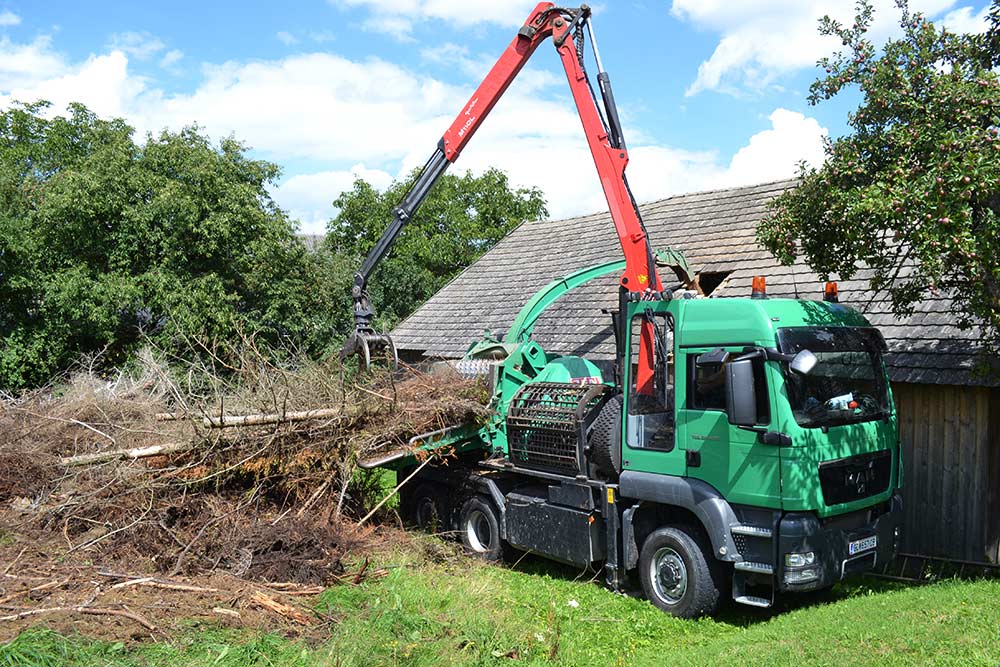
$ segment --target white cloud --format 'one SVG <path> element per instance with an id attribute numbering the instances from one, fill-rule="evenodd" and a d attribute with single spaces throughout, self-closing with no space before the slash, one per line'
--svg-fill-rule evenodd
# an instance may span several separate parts
<path id="1" fill-rule="evenodd" d="M 183 57 L 183 51 L 176 49 L 174 49 L 167 52 L 160 61 L 160 66 L 167 69 L 171 68 L 179 62 Z"/>
<path id="2" fill-rule="evenodd" d="M 297 44 L 299 40 L 293 35 L 289 32 L 285 31 L 278 31 L 275 36 L 278 40 L 287 46 L 291 46 Z"/>
<path id="3" fill-rule="evenodd" d="M 359 177 L 378 189 L 384 189 L 391 184 L 394 176 L 382 170 L 366 168 L 363 164 L 356 164 L 348 170 L 335 170 L 297 175 L 287 179 L 274 189 L 273 196 L 288 212 L 290 216 L 300 222 L 300 232 L 310 234 L 325 234 L 327 220 L 331 219 L 335 213 L 332 201 L 341 193 L 350 189 Z"/>
<path id="4" fill-rule="evenodd" d="M 952 32 L 962 34 L 976 34 L 981 33 L 987 30 L 989 26 L 988 19 L 989 6 L 984 6 L 978 13 L 974 13 L 974 7 L 961 7 L 950 12 L 942 19 L 941 23 Z"/>
<path id="5" fill-rule="evenodd" d="M 331 42 L 335 40 L 336 38 L 335 34 L 331 31 L 327 30 L 321 30 L 308 33 L 311 40 L 319 44 Z"/>
<path id="6" fill-rule="evenodd" d="M 404 148 L 415 144 L 433 146 L 446 124 L 445 118 L 464 102 L 461 90 L 380 60 L 354 61 L 336 55 L 316 53 L 292 56 L 281 60 L 206 66 L 200 87 L 191 94 L 170 95 L 153 90 L 132 101 L 132 119 L 143 129 L 176 128 L 196 121 L 216 137 L 232 132 L 271 159 L 301 158 L 325 161 L 346 160 L 372 162 L 397 159 Z"/>
<path id="7" fill-rule="evenodd" d="M 78 66 L 65 66 L 55 77 L 39 76 L 33 81 L 23 81 L 20 85 L 0 87 L 0 109 L 9 106 L 13 101 L 30 102 L 43 99 L 52 102 L 51 114 L 61 113 L 70 102 L 82 102 L 101 117 L 128 116 L 131 109 L 131 102 L 141 94 L 145 86 L 143 78 L 129 75 L 127 69 L 128 59 L 121 51 L 114 51 L 108 55 L 92 56 Z"/>
<path id="8" fill-rule="evenodd" d="M 7 27 L 19 25 L 21 22 L 21 17 L 7 9 L 0 13 L 0 27 Z"/>
<path id="9" fill-rule="evenodd" d="M 687 90 L 689 96 L 707 90 L 736 93 L 746 90 L 759 91 L 771 85 L 781 76 L 797 70 L 814 66 L 817 60 L 836 51 L 841 45 L 834 37 L 821 37 L 818 32 L 818 20 L 826 14 L 849 24 L 853 21 L 855 9 L 853 0 L 673 0 L 671 14 L 704 30 L 720 33 L 720 39 L 712 55 L 699 66 L 697 77 Z M 897 29 L 899 13 L 891 0 L 874 0 L 875 12 L 871 35 L 878 44 Z M 911 0 L 911 9 L 933 17 L 952 7 L 956 0 Z"/>
<path id="10" fill-rule="evenodd" d="M 402 42 L 415 42 L 411 35 L 413 27 L 412 21 L 409 17 L 392 15 L 376 15 L 363 22 L 363 27 L 365 30 L 387 34 Z"/>
<path id="11" fill-rule="evenodd" d="M 62 74 L 68 67 L 64 59 L 51 49 L 50 37 L 42 36 L 27 44 L 15 44 L 5 37 L 0 38 L 0 92 L 27 85 Z"/>
<path id="12" fill-rule="evenodd" d="M 819 167 L 825 159 L 823 139 L 829 134 L 815 119 L 807 117 L 800 113 L 778 108 L 768 117 L 773 127 L 753 135 L 747 144 L 734 155 L 729 164 L 726 177 L 728 185 L 740 185 L 792 177 L 796 172 L 798 163 L 804 160 L 812 167 Z"/>
<path id="13" fill-rule="evenodd" d="M 467 47 L 445 41 L 437 46 L 422 48 L 419 53 L 423 61 L 447 67 L 465 76 L 467 80 L 478 83 L 484 80 L 487 74 L 496 62 L 496 54 L 482 53 L 472 57 Z M 526 68 L 519 73 L 516 81 L 522 92 L 538 91 L 559 84 L 561 79 L 548 70 L 532 68 Z"/>
<path id="14" fill-rule="evenodd" d="M 146 60 L 164 49 L 165 45 L 162 41 L 147 32 L 134 32 L 130 31 L 113 35 L 111 39 L 111 48 L 122 52 L 139 60 Z"/>

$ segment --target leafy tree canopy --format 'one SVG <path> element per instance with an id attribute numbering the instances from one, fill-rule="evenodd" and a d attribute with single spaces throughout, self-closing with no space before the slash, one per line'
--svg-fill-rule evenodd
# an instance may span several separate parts
<path id="1" fill-rule="evenodd" d="M 511 188 L 504 172 L 490 168 L 480 176 L 444 174 L 408 224 L 403 228 L 393 247 L 369 280 L 369 290 L 381 325 L 388 328 L 411 312 L 523 221 L 545 218 L 547 212 L 542 193 L 538 188 Z M 363 180 L 355 181 L 354 186 L 334 201 L 339 213 L 329 224 L 325 243 L 330 251 L 352 258 L 356 268 L 374 246 L 392 220 L 391 212 L 419 174 L 416 170 L 407 179 L 395 182 L 382 193 Z"/>
<path id="2" fill-rule="evenodd" d="M 124 120 L 101 120 L 81 105 L 72 105 L 68 116 L 47 117 L 45 102 L 11 107 L 0 114 L 0 388 L 14 389 L 43 383 L 85 353 L 102 351 L 109 364 L 123 363 L 145 334 L 169 342 L 179 333 L 209 342 L 230 340 L 241 329 L 275 343 L 289 343 L 313 351 L 330 344 L 335 323 L 330 319 L 330 284 L 338 284 L 333 298 L 349 290 L 349 273 L 310 254 L 294 236 L 294 227 L 271 199 L 266 188 L 279 175 L 276 165 L 246 158 L 244 146 L 230 138 L 215 146 L 195 128 L 163 133 L 138 145 Z M 349 310 L 349 298 L 342 297 L 339 307 Z"/>
<path id="3" fill-rule="evenodd" d="M 871 269 L 871 289 L 889 294 L 894 311 L 901 316 L 909 314 L 928 289 L 951 293 L 961 326 L 982 325 L 987 341 L 995 346 L 1000 338 L 1000 139 L 1000 85 L 996 68 L 1000 63 L 1000 0 L 994 0 L 990 16 L 991 29 L 982 35 L 959 35 L 937 27 L 899 0 L 902 34 L 878 51 L 867 35 L 873 15 L 868 0 L 859 2 L 855 24 L 847 27 L 827 17 L 821 22 L 820 33 L 840 37 L 846 50 L 820 62 L 826 73 L 811 86 L 811 104 L 834 97 L 849 86 L 859 88 L 862 98 L 859 108 L 848 116 L 850 133 L 827 143 L 825 164 L 817 169 L 801 169 L 801 185 L 776 199 L 772 213 L 757 229 L 760 242 L 785 263 L 791 263 L 799 252 L 820 275 L 835 273 L 848 280 L 863 264 Z"/>

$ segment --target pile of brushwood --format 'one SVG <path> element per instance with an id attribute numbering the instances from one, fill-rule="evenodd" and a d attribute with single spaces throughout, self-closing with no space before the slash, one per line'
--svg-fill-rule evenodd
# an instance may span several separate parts
<path id="1" fill-rule="evenodd" d="M 120 601 L 107 602 L 108 591 L 222 591 L 223 596 L 242 590 L 244 604 L 301 625 L 301 613 L 287 596 L 342 581 L 357 582 L 366 571 L 345 572 L 344 554 L 354 553 L 358 563 L 374 545 L 376 528 L 359 528 L 356 521 L 386 496 L 385 477 L 358 469 L 358 458 L 405 446 L 410 437 L 447 426 L 485 419 L 487 395 L 483 385 L 446 373 L 376 371 L 359 377 L 337 363 L 294 360 L 279 364 L 247 343 L 235 363 L 202 354 L 197 362 L 186 362 L 145 352 L 131 369 L 106 378 L 83 366 L 51 387 L 0 401 L 0 636 L 5 635 L 3 621 L 26 622 L 42 615 L 117 616 L 117 622 L 150 630 L 158 621 Z M 210 607 L 219 616 L 246 613 L 223 607 Z M 378 518 L 395 518 L 388 508 Z"/>

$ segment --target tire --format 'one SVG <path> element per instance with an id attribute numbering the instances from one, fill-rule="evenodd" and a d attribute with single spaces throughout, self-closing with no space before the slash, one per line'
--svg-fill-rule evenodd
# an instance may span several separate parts
<path id="1" fill-rule="evenodd" d="M 639 570 L 642 587 L 647 599 L 657 607 L 676 616 L 689 619 L 712 614 L 718 609 L 723 588 L 721 568 L 710 549 L 706 549 L 700 531 L 686 527 L 664 527 L 650 534 L 646 539 L 640 552 Z"/>
<path id="2" fill-rule="evenodd" d="M 423 483 L 417 487 L 410 496 L 407 514 L 411 524 L 422 530 L 433 533 L 447 530 L 447 492 L 445 488 L 439 485 L 431 483 Z"/>
<path id="3" fill-rule="evenodd" d="M 593 424 L 589 436 L 590 458 L 597 471 L 608 478 L 615 478 L 621 472 L 621 423 L 623 404 L 622 395 L 616 395 L 605 402 Z"/>
<path id="4" fill-rule="evenodd" d="M 459 532 L 466 551 L 487 561 L 494 562 L 502 559 L 505 551 L 500 535 L 499 524 L 499 515 L 491 502 L 486 497 L 476 495 L 469 498 L 463 505 L 460 513 L 459 524 Z"/>

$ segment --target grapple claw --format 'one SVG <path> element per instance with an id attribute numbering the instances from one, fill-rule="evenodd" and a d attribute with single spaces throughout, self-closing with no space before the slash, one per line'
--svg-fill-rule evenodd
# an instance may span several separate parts
<path id="1" fill-rule="evenodd" d="M 392 370 L 396 370 L 398 366 L 398 356 L 394 343 L 388 335 L 383 333 L 368 332 L 356 330 L 346 341 L 339 354 L 341 361 L 356 354 L 359 358 L 359 365 L 362 372 L 366 371 L 373 363 L 387 362 Z"/>

